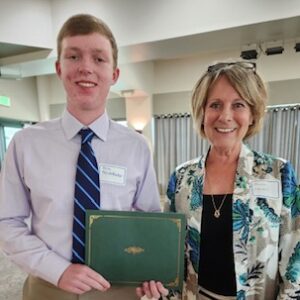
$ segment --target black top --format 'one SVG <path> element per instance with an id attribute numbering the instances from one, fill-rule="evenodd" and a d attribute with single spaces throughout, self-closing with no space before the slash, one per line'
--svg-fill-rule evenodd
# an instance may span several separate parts
<path id="1" fill-rule="evenodd" d="M 213 204 L 211 195 L 203 195 L 203 208 L 201 228 L 200 249 L 199 276 L 199 285 L 208 290 L 215 293 L 226 296 L 236 296 L 236 285 L 233 252 L 233 241 L 232 218 L 232 194 L 228 194 L 220 211 L 220 217 L 218 218 L 214 217 L 215 210 Z M 214 199 L 216 208 L 219 208 L 225 195 L 214 195 Z"/>

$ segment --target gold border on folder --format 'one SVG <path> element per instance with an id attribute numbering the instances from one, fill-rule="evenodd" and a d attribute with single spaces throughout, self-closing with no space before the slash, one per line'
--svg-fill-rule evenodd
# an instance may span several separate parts
<path id="1" fill-rule="evenodd" d="M 133 218 L 142 219 L 145 217 L 133 216 L 127 216 L 107 215 L 90 215 L 89 218 L 88 230 L 89 238 L 89 246 L 88 261 L 88 265 L 90 265 L 91 261 L 91 248 L 92 250 L 91 243 L 91 228 L 94 221 L 99 219 L 102 218 Z M 181 250 L 180 247 L 180 237 L 178 240 L 178 248 L 177 269 L 177 274 L 174 280 L 166 284 L 169 287 L 173 287 L 178 285 L 179 283 L 179 274 Z M 181 234 L 182 226 L 182 224 L 181 219 L 169 218 L 165 218 L 168 220 L 172 222 L 178 227 L 178 231 L 179 235 Z M 162 220 L 162 218 L 152 217 L 152 219 L 155 219 Z M 139 283 L 137 282 L 126 282 L 129 283 Z"/>

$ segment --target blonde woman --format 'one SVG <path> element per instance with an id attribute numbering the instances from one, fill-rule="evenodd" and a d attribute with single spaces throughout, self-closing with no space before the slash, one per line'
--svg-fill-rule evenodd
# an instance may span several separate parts
<path id="1" fill-rule="evenodd" d="M 186 275 L 182 293 L 170 290 L 165 299 L 222 299 L 255 300 L 300 299 L 300 194 L 293 168 L 287 160 L 251 150 L 244 144 L 244 140 L 258 132 L 261 126 L 266 106 L 267 93 L 261 77 L 257 74 L 255 62 L 227 62 L 211 65 L 196 84 L 192 98 L 192 110 L 194 122 L 200 134 L 210 142 L 210 148 L 207 153 L 194 160 L 187 162 L 176 168 L 170 179 L 168 190 L 169 206 L 170 211 L 185 213 L 188 220 L 188 231 L 186 241 Z M 138 290 L 138 294 L 157 298 L 167 294 L 158 283 L 146 283 Z"/>

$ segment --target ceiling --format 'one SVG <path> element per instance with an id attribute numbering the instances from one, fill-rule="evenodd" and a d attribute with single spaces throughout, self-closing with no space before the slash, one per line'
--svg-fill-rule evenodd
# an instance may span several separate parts
<path id="1" fill-rule="evenodd" d="M 0 59 L 6 58 L 8 57 L 26 54 L 40 51 L 45 50 L 45 48 L 35 47 L 21 45 L 6 43 L 0 42 Z"/>
<path id="2" fill-rule="evenodd" d="M 256 44 L 265 47 L 268 42 L 285 42 L 293 40 L 300 40 L 300 16 L 291 18 L 259 23 L 245 26 L 241 26 L 227 29 L 186 36 L 176 38 L 129 46 L 121 48 L 120 55 L 120 61 L 126 63 L 149 60 L 170 59 L 198 55 L 206 53 L 226 51 L 229 50 L 239 50 L 248 45 Z"/>
<path id="3" fill-rule="evenodd" d="M 295 40 L 295 42 L 300 40 L 300 17 L 295 17 L 254 24 L 198 34 L 163 40 L 120 47 L 119 60 L 120 64 L 132 63 L 146 61 L 153 61 L 180 58 L 214 52 L 220 52 L 230 50 L 242 50 L 246 45 L 258 44 L 263 49 L 266 43 L 277 41 L 283 43 L 287 41 Z M 44 57 L 34 58 L 27 54 L 40 53 L 43 48 L 34 47 L 14 44 L 0 43 L 0 69 L 4 67 L 15 68 L 22 71 L 21 77 L 28 77 L 54 73 L 54 68 L 53 63 L 56 59 L 48 56 L 50 49 L 45 53 Z"/>

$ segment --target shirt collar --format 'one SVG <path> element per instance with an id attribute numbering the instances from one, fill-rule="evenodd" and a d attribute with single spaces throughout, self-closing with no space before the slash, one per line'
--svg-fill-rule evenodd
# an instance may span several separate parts
<path id="1" fill-rule="evenodd" d="M 68 140 L 69 140 L 76 136 L 81 129 L 85 127 L 84 125 L 71 114 L 66 110 L 65 110 L 62 116 L 62 127 L 65 134 Z M 94 132 L 97 137 L 104 141 L 106 141 L 108 133 L 109 125 L 109 118 L 106 111 L 102 114 L 102 115 L 95 120 L 95 121 L 88 125 L 88 129 L 89 128 Z"/>

